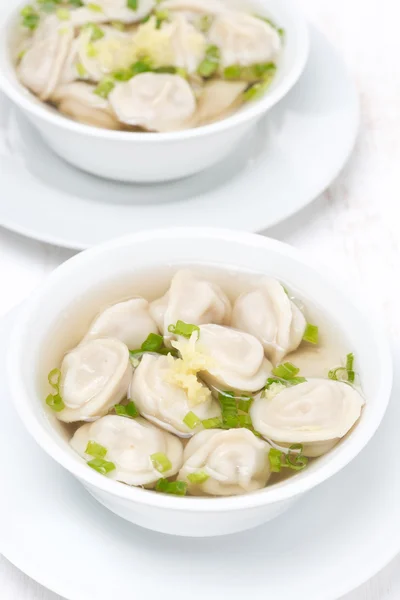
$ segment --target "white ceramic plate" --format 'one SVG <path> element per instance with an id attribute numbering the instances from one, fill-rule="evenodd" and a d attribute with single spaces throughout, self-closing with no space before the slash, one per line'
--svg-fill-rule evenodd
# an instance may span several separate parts
<path id="1" fill-rule="evenodd" d="M 175 600 L 177 596 L 187 595 L 193 600 L 225 598 L 242 600 L 245 594 L 261 598 L 333 600 L 350 591 L 380 570 L 400 549 L 400 471 L 397 467 L 400 375 L 395 382 L 392 401 L 383 423 L 373 440 L 352 464 L 339 474 L 309 493 L 284 515 L 265 525 L 247 532 L 218 538 L 180 538 L 150 532 L 123 521 L 98 504 L 75 479 L 43 453 L 22 427 L 11 405 L 4 370 L 6 352 L 13 318 L 12 313 L 0 323 L 0 436 L 1 476 L 0 513 L 0 552 L 30 577 L 70 600 L 104 600 L 143 597 L 147 600 Z"/>
<path id="2" fill-rule="evenodd" d="M 59 245 L 81 249 L 117 236 L 147 228 L 184 225 L 215 226 L 258 231 L 268 228 L 299 210 L 324 190 L 344 165 L 354 144 L 359 120 L 358 97 L 341 59 L 323 36 L 313 29 L 311 37 L 311 52 L 309 62 L 299 82 L 289 95 L 263 119 L 240 149 L 219 165 L 192 177 L 164 184 L 143 185 L 121 184 L 90 176 L 66 164 L 49 150 L 39 136 L 18 111 L 3 98 L 0 108 L 0 155 L 2 170 L 0 178 L 3 200 L 0 204 L 0 224 L 25 235 Z"/>

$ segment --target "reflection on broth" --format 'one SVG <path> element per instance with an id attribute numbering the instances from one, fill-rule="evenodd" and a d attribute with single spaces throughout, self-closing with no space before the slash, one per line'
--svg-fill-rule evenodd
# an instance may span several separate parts
<path id="1" fill-rule="evenodd" d="M 339 327 L 329 319 L 315 300 L 302 297 L 290 284 L 258 274 L 198 265 L 187 267 L 170 266 L 127 275 L 89 291 L 75 301 L 54 326 L 40 358 L 43 396 L 49 408 L 49 417 L 75 451 L 94 469 L 105 476 L 123 483 L 178 495 L 217 496 L 243 494 L 261 489 L 307 468 L 311 462 L 334 447 L 352 428 L 359 419 L 364 401 L 356 381 L 353 356 Z"/>
<path id="2" fill-rule="evenodd" d="M 22 84 L 38 97 L 65 115 L 83 123 L 112 130 L 166 132 L 196 127 L 222 119 L 238 109 L 243 103 L 259 99 L 268 89 L 274 77 L 282 47 L 284 32 L 266 16 L 253 14 L 249 6 L 246 10 L 231 3 L 218 0 L 155 1 L 151 0 L 100 0 L 96 3 L 77 0 L 39 0 L 22 8 L 20 24 L 13 43 L 17 74 Z"/>

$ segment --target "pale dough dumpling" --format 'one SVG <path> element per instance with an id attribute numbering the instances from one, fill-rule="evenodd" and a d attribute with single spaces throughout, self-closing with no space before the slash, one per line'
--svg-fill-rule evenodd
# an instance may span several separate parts
<path id="1" fill-rule="evenodd" d="M 129 358 L 129 352 L 127 346 L 118 340 L 109 338 L 92 340 L 80 345 L 71 351 L 64 357 L 61 367 L 60 394 L 66 407 L 61 411 L 57 413 L 57 418 L 65 422 L 88 420 L 105 415 L 116 404 L 126 397 L 132 373 L 132 368 Z"/>
<path id="2" fill-rule="evenodd" d="M 270 25 L 261 19 L 242 13 L 234 11 L 217 16 L 214 20 L 208 33 L 210 41 L 220 49 L 222 66 L 237 65 L 247 66 L 252 64 L 269 62 L 275 59 L 281 48 L 281 41 L 278 32 Z"/>
<path id="3" fill-rule="evenodd" d="M 200 420 L 221 416 L 220 406 L 210 394 L 204 394 L 204 400 L 194 406 L 190 404 L 188 396 L 185 390 L 168 382 L 168 373 L 170 369 L 172 357 L 145 354 L 135 371 L 131 382 L 129 395 L 142 415 L 159 426 L 180 436 L 189 437 L 199 430 L 200 424 L 196 429 L 192 429 L 182 421 L 189 412 L 193 411 Z M 205 392 L 209 391 L 203 386 Z"/>
<path id="4" fill-rule="evenodd" d="M 162 28 L 162 32 L 167 32 L 171 37 L 171 43 L 173 55 L 173 65 L 185 69 L 188 73 L 192 73 L 196 71 L 198 66 L 202 60 L 204 56 L 207 44 L 205 36 L 201 33 L 189 22 L 180 14 L 174 16 L 170 23 L 166 23 Z"/>
<path id="5" fill-rule="evenodd" d="M 70 50 L 74 35 L 74 31 L 72 26 L 69 22 L 61 21 L 53 14 L 42 19 L 37 29 L 34 33 L 31 45 L 23 56 L 17 68 L 18 75 L 22 83 L 38 96 L 42 100 L 47 100 L 51 96 L 59 81 L 65 61 Z"/>
<path id="6" fill-rule="evenodd" d="M 109 20 L 120 21 L 124 23 L 134 23 L 140 21 L 149 14 L 156 4 L 155 0 L 137 0 L 136 5 L 136 9 L 130 9 L 127 0 L 99 0 L 93 3 L 89 0 L 83 0 L 84 4 L 87 6 L 90 13 L 95 14 L 97 13 L 102 14 Z M 99 7 L 101 10 L 96 11 L 90 10 L 90 5 L 94 4 Z M 94 20 L 89 17 L 88 21 Z"/>
<path id="7" fill-rule="evenodd" d="M 113 130 L 120 130 L 120 125 L 113 112 L 107 99 L 103 99 L 94 93 L 95 86 L 82 81 L 75 81 L 56 88 L 52 95 L 52 100 L 57 103 L 59 111 L 64 114 L 75 119 L 80 122 L 86 124 Z"/>
<path id="8" fill-rule="evenodd" d="M 274 398 L 269 399 L 261 397 L 255 401 L 250 410 L 251 419 L 255 430 L 260 432 L 264 437 L 278 443 L 284 443 L 288 444 L 299 443 L 303 444 L 303 452 L 306 456 L 313 457 L 323 454 L 333 447 L 353 426 L 360 417 L 364 401 L 362 395 L 355 389 L 348 384 L 327 379 L 310 379 L 303 383 L 282 389 Z"/>
<path id="9" fill-rule="evenodd" d="M 239 107 L 243 99 L 243 94 L 248 84 L 240 81 L 227 81 L 215 79 L 207 82 L 204 86 L 198 99 L 197 109 L 193 119 L 196 126 L 212 122 L 220 118 L 228 116 L 231 112 Z"/>
<path id="10" fill-rule="evenodd" d="M 92 323 L 88 332 L 83 341 L 92 339 L 110 337 L 118 339 L 126 345 L 131 350 L 139 349 L 141 345 L 151 333 L 158 333 L 157 325 L 149 313 L 149 302 L 143 298 L 139 297 L 112 305 L 100 313 Z"/>
<path id="11" fill-rule="evenodd" d="M 286 354 L 295 350 L 301 343 L 306 326 L 306 319 L 300 310 L 288 296 L 283 287 L 278 281 L 272 278 L 264 277 L 254 289 L 240 295 L 234 304 L 232 314 L 232 326 L 252 334 L 259 339 L 263 346 L 267 357 L 275 364 L 281 361 Z"/>
<path id="12" fill-rule="evenodd" d="M 209 384 L 220 390 L 224 389 L 252 392 L 259 390 L 264 387 L 267 379 L 271 375 L 272 365 L 265 357 L 262 345 L 255 337 L 247 333 L 231 328 L 213 324 L 200 325 L 200 333 L 197 348 L 211 359 L 212 365 L 205 371 L 201 373 L 201 377 Z"/>
<path id="13" fill-rule="evenodd" d="M 187 481 L 189 493 L 197 495 L 231 496 L 251 492 L 265 487 L 270 475 L 268 453 L 270 448 L 269 444 L 257 438 L 247 429 L 242 428 L 227 430 L 205 430 L 195 435 L 187 444 L 184 451 L 184 462 L 177 479 Z M 187 475 L 197 475 L 200 479 L 201 483 L 192 483 Z"/>
<path id="14" fill-rule="evenodd" d="M 177 473 L 183 463 L 183 449 L 181 441 L 172 435 L 159 429 L 142 418 L 132 419 L 115 415 L 108 415 L 94 422 L 83 425 L 75 433 L 70 443 L 73 449 L 82 457 L 89 461 L 94 458 L 85 453 L 89 440 L 103 446 L 108 451 L 104 459 L 115 464 L 115 469 L 109 472 L 107 477 L 133 486 L 143 486 L 154 487 L 155 482 L 162 477 L 171 477 Z M 158 453 L 163 453 L 171 463 L 171 467 L 168 471 L 161 473 L 154 467 L 151 456 Z"/>
<path id="15" fill-rule="evenodd" d="M 219 286 L 195 275 L 190 269 L 182 269 L 177 272 L 172 279 L 170 287 L 166 294 L 157 300 L 152 302 L 150 306 L 150 312 L 164 336 L 170 337 L 168 330 L 168 325 L 175 325 L 179 319 L 187 323 L 197 325 L 209 323 L 228 324 L 230 319 L 231 311 L 230 301 Z"/>
<path id="16" fill-rule="evenodd" d="M 177 130 L 183 127 L 185 123 L 194 113 L 196 106 L 195 96 L 188 82 L 178 75 L 159 73 L 142 73 L 123 83 L 118 83 L 109 95 L 110 102 L 116 114 L 121 122 L 134 126 L 139 126 L 151 131 L 158 131 L 163 132 Z"/>

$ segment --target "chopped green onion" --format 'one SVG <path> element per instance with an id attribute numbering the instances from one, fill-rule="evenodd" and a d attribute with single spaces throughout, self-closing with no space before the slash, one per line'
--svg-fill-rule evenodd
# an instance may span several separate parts
<path id="1" fill-rule="evenodd" d="M 21 61 L 26 52 L 26 49 L 23 50 L 22 50 L 18 53 L 17 57 L 17 61 Z"/>
<path id="2" fill-rule="evenodd" d="M 280 472 L 282 467 L 282 451 L 279 450 L 275 448 L 271 447 L 268 454 L 269 464 L 270 462 L 270 468 L 271 472 Z"/>
<path id="3" fill-rule="evenodd" d="M 176 74 L 177 70 L 177 68 L 173 66 L 164 66 L 154 69 L 155 74 L 156 73 L 159 73 Z"/>
<path id="4" fill-rule="evenodd" d="M 260 99 L 265 93 L 269 87 L 271 83 L 274 76 L 274 72 L 270 72 L 264 77 L 263 81 L 254 84 L 246 90 L 243 94 L 245 101 L 251 101 Z"/>
<path id="5" fill-rule="evenodd" d="M 97 24 L 93 23 L 88 23 L 84 25 L 82 29 L 91 31 L 90 32 L 90 41 L 96 41 L 103 38 L 105 34 L 104 32 Z"/>
<path id="6" fill-rule="evenodd" d="M 195 484 L 199 484 L 204 483 L 208 478 L 209 480 L 209 475 L 203 471 L 197 471 L 199 472 L 192 473 L 188 475 L 187 474 L 187 478 L 191 483 Z"/>
<path id="7" fill-rule="evenodd" d="M 19 12 L 22 17 L 22 26 L 32 30 L 36 29 L 38 25 L 40 20 L 40 16 L 32 5 L 27 5 Z"/>
<path id="8" fill-rule="evenodd" d="M 186 414 L 186 415 L 183 420 L 183 421 L 190 429 L 194 429 L 199 425 L 201 424 L 201 420 L 196 414 L 191 411 Z"/>
<path id="9" fill-rule="evenodd" d="M 130 66 L 130 71 L 131 71 L 133 76 L 134 76 L 141 73 L 152 71 L 150 63 L 148 60 L 143 59 L 139 61 L 138 61 Z"/>
<path id="10" fill-rule="evenodd" d="M 69 0 L 69 4 L 70 4 L 75 7 L 79 7 L 83 6 L 83 2 L 80 0 Z"/>
<path id="11" fill-rule="evenodd" d="M 150 333 L 145 341 L 142 343 L 141 348 L 143 351 L 156 352 L 160 350 L 163 345 L 163 338 L 160 334 Z"/>
<path id="12" fill-rule="evenodd" d="M 94 93 L 104 99 L 108 97 L 109 93 L 112 91 L 115 86 L 115 84 L 113 80 L 109 77 L 106 77 L 102 79 L 93 92 Z"/>
<path id="13" fill-rule="evenodd" d="M 198 19 L 197 24 L 197 26 L 200 31 L 204 33 L 208 32 L 212 24 L 213 20 L 213 16 L 211 15 L 203 15 Z"/>
<path id="14" fill-rule="evenodd" d="M 307 466 L 308 462 L 308 458 L 302 454 L 303 450 L 303 444 L 292 444 L 289 448 L 289 452 L 285 458 L 285 466 L 293 470 L 302 470 Z"/>
<path id="15" fill-rule="evenodd" d="M 138 0 L 127 0 L 127 5 L 131 10 L 135 10 L 136 11 L 138 7 Z"/>
<path id="16" fill-rule="evenodd" d="M 250 415 L 246 414 L 240 414 L 242 415 L 238 415 L 237 420 L 239 427 L 249 428 L 252 427 L 252 421 Z"/>
<path id="17" fill-rule="evenodd" d="M 68 9 L 64 8 L 60 8 L 56 10 L 56 15 L 59 20 L 69 20 L 70 18 L 70 12 Z"/>
<path id="18" fill-rule="evenodd" d="M 239 410 L 245 413 L 248 413 L 252 404 L 254 400 L 253 397 L 249 396 L 248 397 L 244 396 L 240 396 L 240 397 L 237 403 L 237 406 Z"/>
<path id="19" fill-rule="evenodd" d="M 354 361 L 354 355 L 353 353 L 349 353 L 346 357 L 346 368 L 348 375 L 348 380 L 350 383 L 354 383 L 355 377 L 355 373 L 353 369 Z"/>
<path id="20" fill-rule="evenodd" d="M 206 50 L 205 57 L 199 65 L 197 71 L 199 75 L 206 78 L 210 77 L 218 70 L 220 58 L 220 51 L 218 47 L 214 45 L 209 45 Z"/>
<path id="21" fill-rule="evenodd" d="M 287 380 L 290 380 L 296 376 L 299 372 L 299 368 L 295 367 L 296 366 L 289 362 L 286 362 L 279 365 L 272 370 L 272 372 L 276 377 Z"/>
<path id="22" fill-rule="evenodd" d="M 314 344 L 318 344 L 318 340 L 319 334 L 318 326 L 307 323 L 303 337 L 303 340 L 309 343 Z"/>
<path id="23" fill-rule="evenodd" d="M 168 471 L 172 468 L 172 464 L 168 457 L 163 453 L 159 452 L 158 452 L 151 455 L 150 458 L 152 462 L 154 468 L 161 473 L 164 473 Z"/>
<path id="24" fill-rule="evenodd" d="M 90 58 L 96 57 L 97 55 L 97 50 L 95 46 L 91 43 L 88 43 L 86 47 L 86 55 Z"/>
<path id="25" fill-rule="evenodd" d="M 198 331 L 196 332 L 200 333 L 200 328 L 196 325 L 186 323 L 180 320 L 179 319 L 175 325 L 171 324 L 168 327 L 168 331 L 176 335 L 182 336 L 186 338 L 190 338 L 193 332 Z"/>
<path id="26" fill-rule="evenodd" d="M 242 72 L 242 67 L 239 65 L 230 65 L 224 69 L 223 75 L 225 79 L 240 79 Z"/>
<path id="27" fill-rule="evenodd" d="M 65 407 L 65 405 L 60 394 L 49 394 L 46 399 L 45 401 L 46 403 L 53 411 L 57 412 L 61 412 Z"/>
<path id="28" fill-rule="evenodd" d="M 354 364 L 354 353 L 349 353 L 346 357 L 346 367 L 338 367 L 329 371 L 328 374 L 329 379 L 330 379 L 347 383 L 354 383 L 355 379 L 355 371 L 353 370 Z"/>
<path id="29" fill-rule="evenodd" d="M 203 420 L 202 419 L 202 424 L 205 429 L 214 429 L 221 428 L 222 426 L 222 419 L 215 417 L 216 418 L 211 418 Z"/>
<path id="30" fill-rule="evenodd" d="M 183 481 L 170 482 L 166 479 L 158 479 L 155 489 L 157 492 L 161 492 L 175 495 L 182 496 L 186 495 L 187 487 L 187 483 Z"/>
<path id="31" fill-rule="evenodd" d="M 156 18 L 156 29 L 160 29 L 162 24 L 164 21 L 168 21 L 169 17 L 169 13 L 168 10 L 158 10 L 156 9 L 154 13 L 154 14 Z"/>
<path id="32" fill-rule="evenodd" d="M 120 31 L 124 31 L 125 29 L 125 25 L 123 22 L 119 21 L 111 21 L 111 26 Z"/>
<path id="33" fill-rule="evenodd" d="M 151 14 L 150 12 L 149 14 L 144 17 L 140 22 L 142 24 L 144 24 L 149 21 L 152 15 Z"/>
<path id="34" fill-rule="evenodd" d="M 268 73 L 270 73 L 274 74 L 276 70 L 276 66 L 274 62 L 270 62 L 266 63 L 258 63 L 251 66 L 252 71 L 253 70 L 254 74 L 257 78 L 261 78 Z"/>
<path id="35" fill-rule="evenodd" d="M 88 9 L 93 11 L 94 12 L 103 12 L 103 10 L 101 6 L 97 4 L 93 3 L 90 3 L 86 5 Z"/>
<path id="36" fill-rule="evenodd" d="M 117 415 L 122 416 L 133 418 L 135 418 L 139 416 L 139 412 L 134 402 L 130 401 L 127 405 L 123 405 L 119 404 L 114 406 L 114 409 Z"/>
<path id="37" fill-rule="evenodd" d="M 40 2 L 40 10 L 47 13 L 51 13 L 55 11 L 57 6 L 60 3 L 53 0 L 47 0 L 43 2 Z"/>
<path id="38" fill-rule="evenodd" d="M 89 441 L 86 448 L 85 453 L 95 458 L 103 458 L 105 457 L 107 453 L 107 449 L 103 446 L 99 444 L 94 441 Z"/>
<path id="39" fill-rule="evenodd" d="M 83 64 L 79 62 L 75 65 L 79 78 L 83 78 L 87 75 L 87 71 Z"/>
<path id="40" fill-rule="evenodd" d="M 131 71 L 128 69 L 121 69 L 121 70 L 113 72 L 112 75 L 113 76 L 115 80 L 123 82 L 130 80 L 133 76 Z M 136 351 L 132 351 L 130 352 L 134 352 Z"/>
<path id="41" fill-rule="evenodd" d="M 229 428 L 233 428 L 237 427 L 238 423 L 238 410 L 236 400 L 233 393 L 228 391 L 218 393 L 218 398 L 221 405 L 222 411 L 222 416 L 223 426 Z"/>
<path id="42" fill-rule="evenodd" d="M 114 463 L 105 460 L 101 458 L 95 458 L 90 461 L 87 462 L 88 466 L 95 470 L 99 473 L 103 475 L 107 475 L 108 473 L 112 471 L 116 468 Z"/>
<path id="43" fill-rule="evenodd" d="M 61 376 L 61 370 L 57 368 L 55 368 L 49 372 L 48 377 L 49 384 L 58 392 L 59 392 L 59 388 Z"/>

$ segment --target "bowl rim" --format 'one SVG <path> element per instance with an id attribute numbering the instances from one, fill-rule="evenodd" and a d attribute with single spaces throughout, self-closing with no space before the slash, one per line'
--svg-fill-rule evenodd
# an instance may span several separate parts
<path id="1" fill-rule="evenodd" d="M 125 485 L 100 475 L 90 469 L 82 462 L 64 450 L 55 442 L 51 433 L 42 426 L 36 416 L 40 408 L 39 402 L 36 408 L 19 377 L 19 365 L 25 353 L 24 334 L 25 328 L 54 286 L 66 281 L 70 275 L 86 261 L 102 255 L 111 249 L 144 241 L 174 239 L 178 238 L 192 240 L 196 238 L 238 242 L 248 246 L 274 251 L 304 266 L 312 276 L 332 286 L 332 282 L 309 257 L 290 245 L 261 235 L 241 231 L 212 228 L 168 228 L 148 230 L 115 239 L 80 253 L 65 262 L 53 271 L 22 307 L 17 315 L 9 350 L 7 369 L 12 400 L 23 423 L 28 431 L 47 454 L 86 485 L 120 499 L 131 501 L 136 504 L 183 512 L 215 512 L 232 511 L 269 505 L 296 497 L 318 485 L 338 472 L 354 459 L 370 440 L 379 426 L 389 403 L 393 373 L 392 357 L 389 343 L 384 333 L 384 329 L 370 312 L 365 310 L 365 297 L 358 300 L 352 289 L 350 298 L 347 287 L 334 286 L 345 301 L 368 319 L 370 337 L 373 341 L 379 367 L 379 387 L 376 394 L 380 401 L 375 404 L 373 417 L 364 428 L 356 428 L 351 435 L 352 444 L 348 451 L 340 453 L 327 464 L 309 473 L 305 472 L 300 480 L 295 477 L 286 480 L 283 485 L 267 487 L 252 493 L 228 497 L 207 498 L 189 497 L 176 497 Z"/>
<path id="2" fill-rule="evenodd" d="M 181 141 L 205 136 L 225 131 L 252 120 L 265 113 L 284 97 L 298 81 L 306 65 L 310 49 L 309 28 L 304 15 L 295 0 L 282 0 L 287 6 L 296 24 L 296 31 L 298 42 L 298 50 L 294 65 L 279 84 L 262 98 L 251 105 L 249 104 L 244 111 L 239 111 L 221 120 L 200 127 L 165 133 L 131 132 L 114 131 L 80 123 L 56 112 L 50 111 L 46 105 L 35 97 L 30 91 L 17 81 L 15 84 L 5 72 L 0 68 L 0 89 L 14 102 L 21 108 L 29 113 L 62 129 L 87 136 L 113 141 L 128 141 L 144 143 Z M 8 29 L 13 18 L 17 17 L 19 9 L 27 3 L 23 1 L 0 14 L 0 31 L 3 35 L 3 40 L 0 51 L 5 55 L 7 47 Z M 12 72 L 15 72 L 10 57 L 4 56 L 4 60 L 10 65 Z"/>

